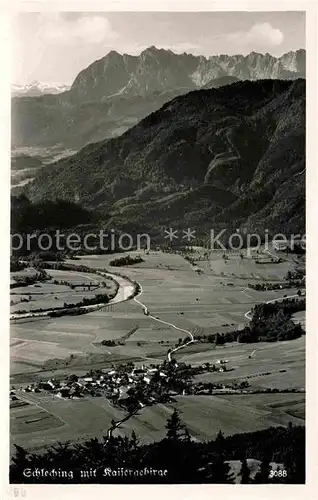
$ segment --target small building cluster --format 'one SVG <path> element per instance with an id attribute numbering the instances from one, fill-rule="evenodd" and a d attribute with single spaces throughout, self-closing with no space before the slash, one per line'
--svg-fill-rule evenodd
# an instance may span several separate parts
<path id="1" fill-rule="evenodd" d="M 71 399 L 77 399 L 85 397 L 105 397 L 115 405 L 130 411 L 161 402 L 170 402 L 174 396 L 180 394 L 184 395 L 197 393 L 202 387 L 197 387 L 193 380 L 195 375 L 208 371 L 221 372 L 226 371 L 226 360 L 217 360 L 215 364 L 206 363 L 197 366 L 193 366 L 171 360 L 170 362 L 165 361 L 160 365 L 136 366 L 132 363 L 123 364 L 115 367 L 92 370 L 83 377 L 72 374 L 62 381 L 54 378 L 29 385 L 23 388 L 24 392 L 47 392 L 60 398 Z"/>
<path id="2" fill-rule="evenodd" d="M 129 367 L 129 370 L 123 370 L 122 366 L 118 369 L 104 369 L 93 371 L 82 378 L 76 375 L 71 375 L 65 380 L 52 379 L 31 384 L 23 388 L 22 391 L 27 392 L 40 392 L 44 391 L 49 392 L 61 398 L 76 399 L 88 396 L 99 397 L 104 396 L 115 404 L 121 406 L 127 407 L 136 405 L 143 406 L 167 399 L 163 381 L 167 378 L 167 374 L 162 371 L 159 367 Z"/>

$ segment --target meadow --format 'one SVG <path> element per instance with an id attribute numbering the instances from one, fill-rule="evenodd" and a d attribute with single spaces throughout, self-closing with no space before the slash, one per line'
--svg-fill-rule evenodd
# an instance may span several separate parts
<path id="1" fill-rule="evenodd" d="M 85 273 L 56 270 L 48 270 L 51 279 L 44 282 L 22 287 L 15 288 L 11 290 L 10 297 L 11 305 L 10 303 L 11 314 L 20 310 L 31 311 L 38 309 L 45 309 L 59 307 L 63 307 L 65 303 L 72 304 L 80 302 L 85 298 L 92 298 L 97 294 L 107 293 L 108 294 L 115 293 L 115 283 L 102 277 L 92 273 Z M 32 270 L 28 270 L 23 271 L 24 275 L 32 274 Z M 102 286 L 105 281 L 106 287 Z M 11 273 L 16 275 L 19 273 Z M 23 275 L 20 271 L 20 276 Z"/>
<path id="2" fill-rule="evenodd" d="M 247 270 L 251 263 L 251 259 L 230 256 L 227 262 L 219 255 L 214 256 L 213 267 L 216 262 L 232 273 L 236 269 L 236 276 L 231 287 L 223 277 L 214 275 L 209 266 L 205 266 L 203 274 L 198 275 L 189 263 L 180 255 L 163 253 L 158 251 L 143 256 L 145 262 L 115 270 L 142 284 L 142 292 L 137 299 L 146 305 L 151 315 L 159 317 L 164 322 L 176 325 L 180 329 L 201 335 L 229 330 L 243 327 L 247 321 L 245 315 L 256 303 L 274 299 L 282 296 L 282 291 L 255 291 L 246 287 L 247 283 L 241 276 L 243 267 Z M 72 354 L 76 356 L 91 352 L 102 352 L 110 355 L 135 356 L 143 358 L 156 357 L 161 360 L 169 347 L 173 347 L 179 338 L 184 338 L 186 334 L 166 324 L 160 323 L 144 315 L 142 308 L 136 301 L 130 300 L 78 317 L 64 317 L 52 319 L 20 320 L 11 326 L 11 353 L 13 374 L 21 371 L 30 371 L 28 363 L 41 366 L 47 360 L 54 358 L 67 358 Z M 189 362 L 198 359 L 209 358 L 213 346 L 206 345 L 202 348 L 194 345 L 179 352 L 176 356 Z M 70 302 L 94 292 L 67 289 L 61 292 L 59 300 L 52 299 L 52 292 L 40 299 L 40 303 Z M 50 270 L 53 279 L 72 280 L 76 285 L 82 280 L 90 281 L 103 279 L 95 275 Z M 101 267 L 113 271 L 109 264 L 117 255 L 105 256 L 83 256 L 77 263 L 97 268 Z M 285 262 L 281 264 L 269 264 L 269 273 L 275 271 L 277 275 L 285 273 L 287 268 L 292 268 L 293 262 Z M 124 344 L 105 349 L 100 343 L 104 340 L 120 341 L 125 338 Z M 47 286 L 63 287 L 65 285 L 52 285 L 48 283 Z M 293 294 L 295 290 L 289 290 L 288 294 Z M 265 264 L 261 271 L 265 273 Z"/>
<path id="3" fill-rule="evenodd" d="M 151 315 L 184 330 L 201 335 L 239 328 L 247 323 L 246 313 L 257 303 L 272 300 L 285 294 L 292 295 L 297 290 L 256 291 L 247 287 L 248 283 L 280 280 L 296 265 L 292 257 L 280 264 L 271 263 L 258 265 L 252 259 L 230 256 L 226 262 L 220 254 L 197 262 L 202 271 L 201 275 L 180 255 L 158 252 L 142 255 L 144 262 L 123 268 L 112 268 L 108 263 L 117 256 L 83 256 L 76 263 L 120 273 L 141 284 L 141 293 L 136 299 L 146 305 Z M 185 333 L 145 315 L 142 307 L 135 299 L 115 303 L 100 310 L 76 317 L 67 316 L 51 319 L 44 318 L 18 321 L 11 325 L 11 369 L 12 381 L 22 383 L 58 374 L 86 373 L 90 368 L 107 366 L 129 360 L 139 363 L 159 362 L 167 358 L 167 349 L 173 347 L 179 338 L 187 337 Z M 181 416 L 194 439 L 212 439 L 220 429 L 226 434 L 266 428 L 271 425 L 287 425 L 288 421 L 303 424 L 304 408 L 304 394 L 274 394 L 234 395 L 232 396 L 178 396 L 173 404 L 161 404 L 141 410 L 138 415 L 125 422 L 117 432 L 125 434 L 134 430 L 145 442 L 161 438 L 165 432 L 165 422 L 175 405 L 181 412 Z M 305 337 L 296 340 L 276 343 L 242 344 L 230 343 L 223 346 L 195 343 L 175 353 L 175 359 L 195 365 L 207 362 L 214 363 L 219 359 L 227 359 L 230 371 L 207 373 L 197 376 L 197 380 L 222 383 L 247 380 L 253 388 L 305 388 Z M 66 439 L 75 440 L 104 434 L 112 419 L 119 419 L 123 412 L 113 407 L 105 398 L 86 398 L 79 400 L 64 400 L 53 396 L 27 395 L 34 400 L 33 410 L 48 412 L 54 416 L 45 416 L 38 431 L 24 423 L 30 409 L 26 407 L 11 410 L 14 423 L 12 430 L 12 442 L 35 449 Z M 92 276 L 69 272 L 54 278 L 81 283 L 86 279 L 92 282 Z M 71 302 L 71 294 L 87 296 L 88 290 L 76 292 L 70 289 L 61 291 L 69 298 L 63 300 Z M 102 340 L 113 340 L 120 344 L 113 347 L 101 345 Z M 44 301 L 52 301 L 49 291 Z M 20 411 L 18 420 L 12 412 Z"/>
<path id="4" fill-rule="evenodd" d="M 115 432 L 116 435 L 131 435 L 133 429 L 143 442 L 150 442 L 161 439 L 166 434 L 165 423 L 175 407 L 179 410 L 182 421 L 187 427 L 193 439 L 200 440 L 206 440 L 215 438 L 220 429 L 226 435 L 264 429 L 271 426 L 286 425 L 290 422 L 296 425 L 303 425 L 304 394 L 256 394 L 252 395 L 194 396 L 176 396 L 173 403 L 159 404 L 141 409 L 138 414 L 122 424 Z M 103 397 L 96 398 L 88 397 L 77 400 L 66 400 L 51 396 L 39 394 L 26 397 L 33 400 L 38 406 L 23 407 L 14 410 L 19 416 L 13 415 L 13 424 L 11 428 L 11 445 L 17 444 L 33 450 L 37 450 L 54 443 L 68 439 L 74 442 L 93 437 L 100 437 L 106 434 L 112 419 L 119 420 L 125 415 L 123 411 L 115 407 Z M 36 423 L 25 423 L 31 420 L 42 419 L 39 427 Z"/>

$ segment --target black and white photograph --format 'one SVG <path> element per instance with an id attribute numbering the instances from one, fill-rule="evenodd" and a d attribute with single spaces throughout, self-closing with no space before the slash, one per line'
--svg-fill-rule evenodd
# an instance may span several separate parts
<path id="1" fill-rule="evenodd" d="M 9 480 L 11 485 L 145 484 L 298 485 L 306 485 L 306 227 L 306 25 L 309 13 L 299 10 L 134 11 L 43 10 L 39 8 L 12 14 L 10 244 L 10 413 Z M 24 490 L 14 489 L 21 498 Z"/>

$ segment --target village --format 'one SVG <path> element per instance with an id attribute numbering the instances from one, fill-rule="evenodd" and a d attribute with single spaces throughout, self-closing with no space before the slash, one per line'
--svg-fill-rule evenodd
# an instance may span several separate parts
<path id="1" fill-rule="evenodd" d="M 220 373 L 234 370 L 227 366 L 228 360 L 216 360 L 215 364 L 205 363 L 195 366 L 183 363 L 178 363 L 173 358 L 170 362 L 165 360 L 160 366 L 155 364 L 136 366 L 131 362 L 111 367 L 91 370 L 83 376 L 72 374 L 64 379 L 52 378 L 18 388 L 11 386 L 10 399 L 12 405 L 19 404 L 20 397 L 23 401 L 23 393 L 39 393 L 50 394 L 54 397 L 72 400 L 88 397 L 104 397 L 115 406 L 131 413 L 141 408 L 159 403 L 166 403 L 173 402 L 175 396 L 198 395 L 237 394 L 268 392 L 301 392 L 294 389 L 279 391 L 275 389 L 256 389 L 252 387 L 247 379 L 260 375 L 267 376 L 272 372 L 261 373 L 247 376 L 244 380 L 228 380 L 225 384 L 221 381 L 205 382 L 195 380 L 195 376 L 208 372 Z"/>
<path id="2" fill-rule="evenodd" d="M 177 363 L 174 359 L 169 362 L 165 360 L 161 365 L 147 365 L 136 366 L 132 363 L 122 364 L 115 367 L 91 370 L 85 375 L 81 377 L 75 374 L 70 375 L 64 379 L 53 378 L 30 384 L 19 389 L 23 393 L 38 393 L 42 392 L 49 393 L 59 398 L 76 399 L 86 397 L 105 397 L 115 405 L 130 411 L 138 407 L 142 407 L 158 403 L 171 401 L 172 397 L 179 394 L 185 395 L 190 394 L 206 394 L 206 384 L 193 382 L 193 376 L 206 372 L 223 372 L 230 369 L 226 367 L 227 360 L 217 360 L 215 364 L 205 363 L 198 366 L 193 366 L 182 363 Z M 208 392 L 214 388 L 224 389 L 225 386 L 218 384 L 209 384 Z M 10 394 L 12 400 L 16 400 L 16 388 L 12 387 Z"/>

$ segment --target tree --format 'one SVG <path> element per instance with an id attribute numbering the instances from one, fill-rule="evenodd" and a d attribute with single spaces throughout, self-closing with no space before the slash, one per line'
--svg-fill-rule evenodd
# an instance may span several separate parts
<path id="1" fill-rule="evenodd" d="M 220 429 L 214 442 L 214 459 L 212 459 L 212 463 L 211 467 L 209 471 L 208 480 L 209 483 L 214 483 L 218 484 L 231 483 L 233 482 L 233 478 L 230 472 L 230 468 L 229 464 L 225 462 L 225 439 L 223 434 Z"/>
<path id="2" fill-rule="evenodd" d="M 224 461 L 222 457 L 220 456 L 213 462 L 209 472 L 208 481 L 209 483 L 224 484 L 229 483 L 233 483 L 233 477 L 231 473 L 230 472 L 230 465 Z"/>
<path id="3" fill-rule="evenodd" d="M 270 470 L 271 470 L 269 457 L 268 456 L 264 456 L 260 466 L 260 471 L 256 474 L 255 479 L 255 483 L 260 484 L 269 483 Z"/>
<path id="4" fill-rule="evenodd" d="M 130 440 L 131 449 L 135 450 L 138 449 L 139 443 L 139 439 L 138 439 L 136 434 L 134 430 L 133 429 L 131 436 L 131 442 Z"/>
<path id="5" fill-rule="evenodd" d="M 242 461 L 241 469 L 240 472 L 241 480 L 241 484 L 249 484 L 250 482 L 250 470 L 248 466 L 246 458 L 245 457 Z"/>
<path id="6" fill-rule="evenodd" d="M 191 436 L 187 428 L 185 428 L 184 434 L 184 438 L 185 442 L 190 443 L 191 441 Z"/>
<path id="7" fill-rule="evenodd" d="M 224 336 L 219 334 L 218 332 L 215 337 L 215 344 L 218 345 L 223 345 L 224 343 Z"/>
<path id="8" fill-rule="evenodd" d="M 166 428 L 167 430 L 166 437 L 171 440 L 175 440 L 179 439 L 185 428 L 180 419 L 178 410 L 176 409 L 175 408 L 170 418 L 167 419 Z"/>
<path id="9" fill-rule="evenodd" d="M 225 439 L 223 434 L 221 430 L 219 430 L 219 431 L 216 438 L 215 442 L 219 447 L 224 445 L 223 444 Z"/>

